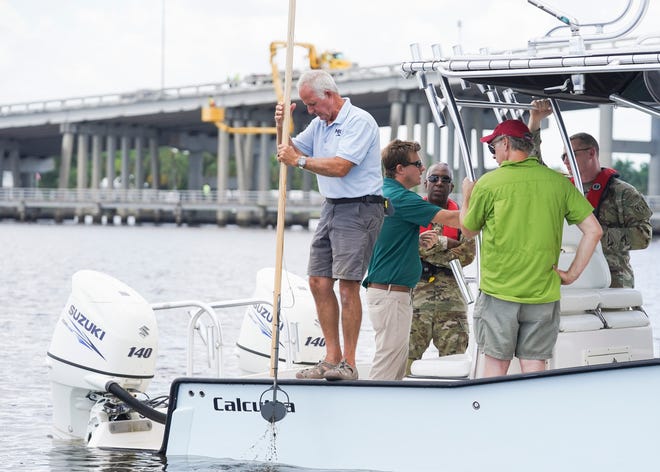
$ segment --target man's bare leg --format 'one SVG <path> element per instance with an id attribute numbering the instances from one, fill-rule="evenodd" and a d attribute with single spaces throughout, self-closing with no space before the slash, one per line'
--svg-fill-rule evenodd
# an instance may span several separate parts
<path id="1" fill-rule="evenodd" d="M 344 346 L 344 358 L 351 366 L 356 367 L 356 350 L 362 318 L 362 306 L 360 298 L 360 281 L 348 280 L 339 280 L 339 287 L 342 311 L 341 311 Z"/>
<path id="2" fill-rule="evenodd" d="M 334 279 L 328 277 L 310 276 L 309 281 L 310 289 L 314 298 L 318 317 L 325 340 L 326 346 L 326 356 L 325 361 L 332 364 L 337 364 L 343 359 L 339 338 L 339 305 L 334 290 Z"/>
<path id="3" fill-rule="evenodd" d="M 523 359 L 519 359 L 521 370 L 522 373 L 537 372 L 546 370 L 546 361 L 544 360 Z"/>
<path id="4" fill-rule="evenodd" d="M 504 376 L 507 372 L 511 361 L 498 359 L 485 354 L 484 356 L 485 360 L 483 375 L 483 377 L 487 377 Z"/>

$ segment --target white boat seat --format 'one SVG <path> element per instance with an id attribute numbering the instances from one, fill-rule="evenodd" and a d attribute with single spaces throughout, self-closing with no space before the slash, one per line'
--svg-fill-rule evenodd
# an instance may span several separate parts
<path id="1" fill-rule="evenodd" d="M 576 332 L 595 331 L 605 327 L 601 319 L 594 314 L 583 313 L 579 314 L 562 315 L 560 318 L 560 325 L 559 332 Z"/>
<path id="2" fill-rule="evenodd" d="M 600 309 L 612 309 L 634 307 L 642 306 L 643 302 L 641 292 L 631 288 L 608 288 L 599 290 L 600 302 Z"/>
<path id="3" fill-rule="evenodd" d="M 578 288 L 569 287 L 561 287 L 560 310 L 561 314 L 579 313 L 587 311 L 593 311 L 597 309 L 601 303 L 601 297 L 600 290 L 596 289 Z"/>
<path id="4" fill-rule="evenodd" d="M 602 251 L 602 247 L 599 241 L 590 260 L 579 278 L 568 287 L 575 289 L 589 288 L 593 289 L 608 288 L 611 282 L 609 267 Z M 558 262 L 558 267 L 563 270 L 567 270 L 574 258 L 582 233 L 576 225 L 569 225 L 564 223 L 561 251 Z"/>
<path id="5" fill-rule="evenodd" d="M 411 366 L 411 373 L 414 377 L 437 378 L 447 378 L 451 379 L 466 378 L 469 376 L 471 367 L 471 360 L 470 356 L 464 353 L 432 358 L 425 358 L 414 361 Z"/>
<path id="6" fill-rule="evenodd" d="M 625 310 L 623 311 L 602 311 L 602 315 L 606 321 L 610 329 L 620 329 L 627 328 L 644 327 L 648 326 L 650 322 L 648 316 L 643 312 L 635 310 Z"/>

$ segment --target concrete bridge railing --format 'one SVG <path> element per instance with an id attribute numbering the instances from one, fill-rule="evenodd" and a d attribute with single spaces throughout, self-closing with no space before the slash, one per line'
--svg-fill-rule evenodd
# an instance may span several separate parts
<path id="1" fill-rule="evenodd" d="M 123 189 L 69 189 L 23 188 L 0 188 L 0 206 L 14 206 L 18 205 L 37 206 L 60 206 L 106 204 L 162 205 L 167 206 L 194 204 L 198 203 L 225 206 L 263 206 L 268 207 L 277 206 L 279 195 L 277 190 L 265 191 L 248 191 L 228 190 L 219 194 L 217 191 L 185 190 Z M 318 192 L 312 191 L 289 190 L 287 194 L 287 205 L 308 207 L 321 205 L 324 199 Z"/>

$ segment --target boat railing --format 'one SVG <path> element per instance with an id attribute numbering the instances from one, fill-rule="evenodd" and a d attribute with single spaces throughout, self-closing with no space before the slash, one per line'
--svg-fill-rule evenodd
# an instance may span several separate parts
<path id="1" fill-rule="evenodd" d="M 154 311 L 175 309 L 180 308 L 187 309 L 190 317 L 187 327 L 186 376 L 190 377 L 194 375 L 194 347 L 195 333 L 196 331 L 207 348 L 207 361 L 209 366 L 218 378 L 223 376 L 223 363 L 222 348 L 226 346 L 223 340 L 223 332 L 222 325 L 216 310 L 259 305 L 266 305 L 272 308 L 273 302 L 255 298 L 246 298 L 221 301 L 204 302 L 196 300 L 188 300 L 154 303 L 150 305 Z M 297 343 L 291 336 L 291 329 L 284 315 L 281 314 L 284 331 L 284 343 L 287 347 L 288 353 L 286 363 L 287 368 L 291 367 L 291 362 L 295 357 L 293 351 Z M 202 323 L 202 319 L 206 319 L 206 323 Z"/>

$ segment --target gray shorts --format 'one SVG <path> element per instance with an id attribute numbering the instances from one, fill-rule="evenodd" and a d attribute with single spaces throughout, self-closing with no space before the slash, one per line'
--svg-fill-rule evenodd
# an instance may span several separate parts
<path id="1" fill-rule="evenodd" d="M 311 244 L 308 271 L 309 276 L 329 277 L 335 279 L 361 281 L 366 273 L 376 240 L 381 228 L 384 216 L 384 207 L 382 203 L 361 203 L 363 202 L 335 204 L 324 202 L 321 211 L 320 219 Z"/>
<path id="2" fill-rule="evenodd" d="M 475 335 L 480 349 L 486 354 L 499 360 L 510 360 L 515 355 L 518 359 L 535 360 L 545 360 L 552 357 L 552 351 L 556 342 L 559 330 L 560 314 L 559 301 L 541 304 L 526 304 L 502 300 L 484 293 L 480 292 L 475 305 L 473 317 Z"/>

